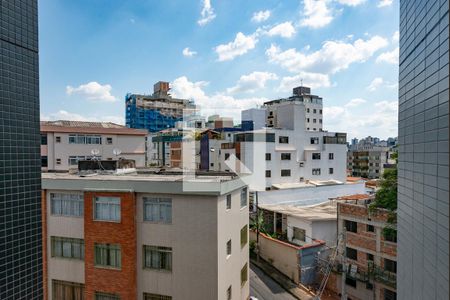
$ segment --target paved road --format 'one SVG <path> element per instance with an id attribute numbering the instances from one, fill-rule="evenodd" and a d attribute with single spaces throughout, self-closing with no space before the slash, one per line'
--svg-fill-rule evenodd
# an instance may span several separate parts
<path id="1" fill-rule="evenodd" d="M 295 298 L 274 281 L 258 268 L 252 264 L 250 264 L 250 295 L 258 298 L 258 300 L 297 300 Z"/>

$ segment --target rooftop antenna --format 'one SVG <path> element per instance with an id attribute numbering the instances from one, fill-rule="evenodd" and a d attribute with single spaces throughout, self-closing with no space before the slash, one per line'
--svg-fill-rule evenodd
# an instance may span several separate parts
<path id="1" fill-rule="evenodd" d="M 301 77 L 300 82 L 301 80 L 301 85 L 303 88 L 303 79 Z"/>
<path id="2" fill-rule="evenodd" d="M 92 154 L 94 160 L 96 159 L 100 152 L 99 150 L 94 148 L 94 149 L 91 150 L 91 154 Z"/>
<path id="3" fill-rule="evenodd" d="M 121 154 L 121 150 L 117 148 L 114 148 L 113 150 L 113 154 L 116 156 L 120 155 Z"/>

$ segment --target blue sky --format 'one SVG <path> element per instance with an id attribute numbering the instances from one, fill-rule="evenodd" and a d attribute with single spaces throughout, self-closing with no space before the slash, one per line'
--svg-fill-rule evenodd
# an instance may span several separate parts
<path id="1" fill-rule="evenodd" d="M 254 107 L 264 101 L 290 95 L 293 87 L 299 85 L 301 81 L 324 99 L 324 129 L 348 132 L 349 138 L 371 135 L 384 138 L 397 135 L 398 24 L 398 0 L 259 0 L 237 1 L 200 0 L 184 1 L 167 0 L 163 1 L 137 0 L 130 1 L 108 0 L 40 0 L 39 5 L 40 71 L 41 115 L 43 119 L 68 119 L 110 121 L 124 123 L 124 97 L 127 92 L 151 93 L 155 82 L 161 80 L 171 82 L 173 95 L 195 100 L 201 107 L 205 115 L 215 113 L 239 118 L 241 109 Z"/>

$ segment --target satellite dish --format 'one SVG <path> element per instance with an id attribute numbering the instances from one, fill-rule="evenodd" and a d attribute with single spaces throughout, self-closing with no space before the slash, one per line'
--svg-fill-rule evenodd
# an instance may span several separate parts
<path id="1" fill-rule="evenodd" d="M 114 149 L 113 150 L 113 154 L 117 156 L 121 154 L 121 150 L 116 148 Z"/>
<path id="2" fill-rule="evenodd" d="M 100 152 L 98 149 L 93 149 L 92 148 L 91 153 L 93 156 L 98 156 Z"/>

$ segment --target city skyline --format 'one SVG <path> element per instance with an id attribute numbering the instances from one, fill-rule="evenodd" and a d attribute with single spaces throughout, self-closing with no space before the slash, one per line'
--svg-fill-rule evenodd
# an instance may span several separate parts
<path id="1" fill-rule="evenodd" d="M 150 94 L 153 82 L 166 79 L 172 83 L 172 93 L 177 96 L 195 100 L 197 104 L 210 109 L 202 111 L 207 115 L 217 113 L 239 119 L 240 110 L 252 107 L 265 101 L 290 95 L 292 87 L 302 84 L 312 87 L 312 93 L 324 98 L 324 129 L 347 132 L 349 138 L 371 135 L 384 139 L 397 135 L 397 85 L 398 70 L 396 50 L 398 46 L 398 1 L 339 1 L 322 1 L 319 7 L 312 7 L 314 2 L 304 1 L 248 3 L 244 6 L 239 3 L 221 3 L 214 1 L 197 1 L 190 3 L 169 2 L 164 5 L 139 1 L 132 4 L 108 4 L 106 11 L 103 1 L 92 3 L 80 1 L 75 3 L 50 1 L 40 1 L 41 87 L 42 100 L 41 119 L 97 120 L 124 123 L 124 99 L 127 92 Z M 183 18 L 172 18 L 183 13 Z"/>

